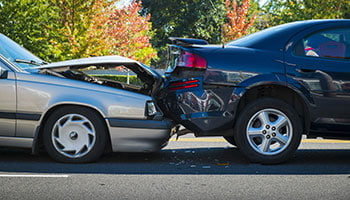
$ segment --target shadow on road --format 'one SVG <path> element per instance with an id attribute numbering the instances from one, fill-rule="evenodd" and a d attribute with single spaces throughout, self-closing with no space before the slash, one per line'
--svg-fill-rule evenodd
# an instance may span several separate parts
<path id="1" fill-rule="evenodd" d="M 0 149 L 0 173 L 48 173 L 67 174 L 71 173 L 86 174 L 173 174 L 234 174 L 261 174 L 265 175 L 286 174 L 301 175 L 334 174 L 350 174 L 350 150 L 298 150 L 293 158 L 286 163 L 277 165 L 264 165 L 249 163 L 236 148 L 194 148 L 192 149 L 185 149 L 163 150 L 157 153 L 148 154 L 122 153 L 111 153 L 104 156 L 96 163 L 82 164 L 68 164 L 58 163 L 50 159 L 48 155 L 35 156 L 30 154 L 30 151 L 24 150 Z"/>

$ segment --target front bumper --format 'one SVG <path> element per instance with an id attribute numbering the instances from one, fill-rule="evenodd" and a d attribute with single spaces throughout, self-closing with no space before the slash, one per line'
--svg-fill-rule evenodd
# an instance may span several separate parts
<path id="1" fill-rule="evenodd" d="M 107 121 L 109 125 L 109 130 L 112 148 L 113 152 L 152 152 L 157 151 L 167 145 L 169 138 L 173 135 L 173 131 L 174 123 L 170 120 L 165 119 L 160 121 L 156 120 L 144 120 L 126 119 L 122 119 L 108 118 Z"/>

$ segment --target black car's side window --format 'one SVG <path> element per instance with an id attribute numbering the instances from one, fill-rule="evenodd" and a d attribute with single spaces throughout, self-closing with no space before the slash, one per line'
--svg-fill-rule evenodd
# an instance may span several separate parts
<path id="1" fill-rule="evenodd" d="M 336 59 L 350 59 L 350 28 L 343 28 L 341 29 L 330 29 L 319 32 L 314 33 L 304 38 L 295 46 L 294 53 L 299 56 L 316 57 Z"/>

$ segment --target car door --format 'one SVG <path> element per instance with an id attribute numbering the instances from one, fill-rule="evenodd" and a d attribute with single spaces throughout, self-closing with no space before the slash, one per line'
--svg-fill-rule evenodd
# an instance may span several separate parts
<path id="1" fill-rule="evenodd" d="M 318 131 L 325 131 L 350 133 L 350 44 L 350 30 L 349 26 L 338 26 L 334 28 L 327 28 L 311 32 L 297 41 L 295 47 L 286 52 L 285 57 L 287 65 L 287 74 L 292 75 L 293 79 L 297 80 L 303 84 L 311 93 L 314 100 L 315 106 L 314 118 L 311 129 Z"/>
<path id="2" fill-rule="evenodd" d="M 14 72 L 10 70 L 2 60 L 0 58 L 0 69 L 1 73 L 0 78 L 0 136 L 15 136 L 16 118 L 16 81 Z"/>

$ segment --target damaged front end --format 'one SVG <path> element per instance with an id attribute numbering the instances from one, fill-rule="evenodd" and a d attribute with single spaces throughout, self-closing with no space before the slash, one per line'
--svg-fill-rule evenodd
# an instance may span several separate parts
<path id="1" fill-rule="evenodd" d="M 46 74 L 64 78 L 82 81 L 106 86 L 151 96 L 156 95 L 163 82 L 163 78 L 154 70 L 138 62 L 117 56 L 107 56 L 105 57 L 100 57 L 80 59 L 70 61 L 66 61 L 48 64 L 49 65 L 44 65 L 38 68 L 40 74 Z"/>

